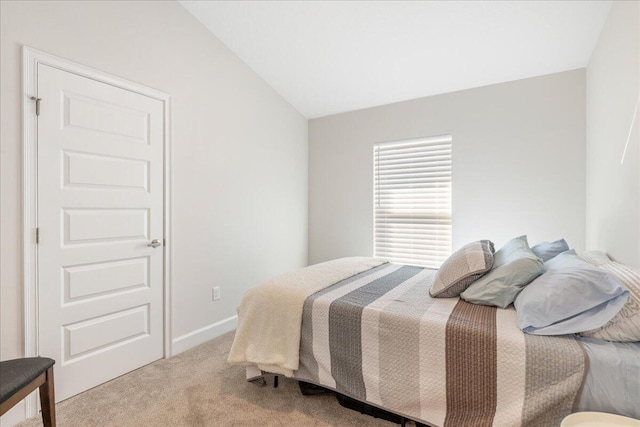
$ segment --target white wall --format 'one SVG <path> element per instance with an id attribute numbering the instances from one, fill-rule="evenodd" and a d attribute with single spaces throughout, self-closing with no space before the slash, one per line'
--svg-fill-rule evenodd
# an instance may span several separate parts
<path id="1" fill-rule="evenodd" d="M 640 267 L 640 115 L 637 119 L 629 141 L 629 145 L 623 164 L 621 159 L 630 129 L 634 110 L 640 91 L 640 2 L 615 1 L 590 60 L 587 70 L 587 248 L 606 250 L 612 258 Z"/>
<path id="2" fill-rule="evenodd" d="M 280 272 L 301 267 L 307 263 L 307 121 L 176 2 L 128 1 L 15 2 L 1 1 L 1 45 L 1 245 L 1 338 L 0 359 L 22 357 L 21 204 L 21 45 L 27 45 L 172 94 L 173 127 L 173 337 L 177 338 L 234 316 L 241 296 L 246 289 Z M 179 349 L 211 336 L 213 329 L 179 342 Z M 211 287 L 221 286 L 222 300 L 211 302 Z"/>
<path id="3" fill-rule="evenodd" d="M 309 124 L 309 259 L 311 263 L 348 255 L 371 255 L 373 246 L 372 144 L 376 142 L 445 134 L 453 135 L 453 249 L 473 240 L 483 238 L 491 239 L 498 245 L 517 235 L 528 233 L 531 243 L 563 237 L 576 249 L 583 249 L 585 242 L 585 73 L 583 69 L 430 97 L 311 120 Z"/>

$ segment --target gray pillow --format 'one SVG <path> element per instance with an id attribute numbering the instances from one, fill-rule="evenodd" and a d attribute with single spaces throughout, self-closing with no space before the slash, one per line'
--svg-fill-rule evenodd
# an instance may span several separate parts
<path id="1" fill-rule="evenodd" d="M 511 240 L 495 253 L 493 268 L 485 275 L 470 285 L 460 296 L 466 301 L 477 304 L 496 306 L 504 309 L 513 302 L 520 291 L 525 286 L 537 277 L 543 272 L 543 263 L 529 248 L 526 236 L 521 236 Z"/>
<path id="2" fill-rule="evenodd" d="M 492 268 L 493 262 L 494 244 L 488 240 L 482 240 L 467 244 L 455 252 L 445 261 L 437 272 L 434 282 L 429 291 L 431 296 L 439 298 L 443 298 L 456 297 L 472 283 Z"/>
<path id="3" fill-rule="evenodd" d="M 545 264 L 546 272 L 523 290 L 518 296 L 515 303 L 519 328 L 528 334 L 545 335 L 562 335 L 592 330 L 603 326 L 617 314 L 627 301 L 629 293 L 615 276 L 586 262 L 572 250 L 557 256 Z"/>
<path id="4" fill-rule="evenodd" d="M 531 249 L 534 254 L 545 262 L 546 262 L 553 258 L 559 254 L 567 251 L 570 249 L 565 239 L 561 239 L 553 242 L 544 242 L 534 246 Z"/>

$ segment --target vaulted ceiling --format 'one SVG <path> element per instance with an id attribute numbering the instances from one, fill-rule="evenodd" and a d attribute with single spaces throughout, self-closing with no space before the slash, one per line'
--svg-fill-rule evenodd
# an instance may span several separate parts
<path id="1" fill-rule="evenodd" d="M 306 117 L 312 118 L 432 95 L 569 70 L 586 66 L 611 6 L 611 1 L 262 1 L 185 1 L 179 2 L 269 84 Z"/>

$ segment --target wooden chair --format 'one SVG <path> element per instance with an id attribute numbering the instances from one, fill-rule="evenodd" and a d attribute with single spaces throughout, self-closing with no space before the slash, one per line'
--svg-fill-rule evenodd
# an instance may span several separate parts
<path id="1" fill-rule="evenodd" d="M 4 414 L 38 387 L 39 389 L 44 427 L 55 427 L 56 423 L 55 412 L 55 404 L 53 370 L 54 360 L 41 357 L 8 360 L 0 362 L 0 416 Z"/>

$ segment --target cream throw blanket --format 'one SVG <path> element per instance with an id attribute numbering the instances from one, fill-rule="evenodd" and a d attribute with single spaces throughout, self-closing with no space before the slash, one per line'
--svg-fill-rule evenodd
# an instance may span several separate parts
<path id="1" fill-rule="evenodd" d="M 291 377 L 299 365 L 299 351 L 303 308 L 305 300 L 314 293 L 342 280 L 387 262 L 386 260 L 366 257 L 350 257 L 330 261 L 314 265 L 295 271 L 285 273 L 247 291 L 238 308 L 238 326 L 228 360 L 231 364 L 254 365 L 262 370 Z"/>

